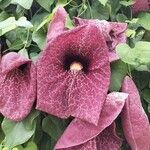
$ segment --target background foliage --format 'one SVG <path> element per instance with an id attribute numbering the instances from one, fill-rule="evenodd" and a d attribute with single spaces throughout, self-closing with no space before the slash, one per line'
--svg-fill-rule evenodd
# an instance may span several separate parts
<path id="1" fill-rule="evenodd" d="M 119 44 L 117 47 L 117 52 L 122 59 L 111 64 L 112 75 L 111 78 L 110 91 L 120 91 L 121 83 L 126 74 L 132 76 L 139 90 L 141 97 L 143 106 L 148 116 L 150 116 L 150 13 L 146 12 L 142 12 L 135 16 L 132 13 L 130 5 L 134 3 L 132 0 L 0 0 L 0 31 L 1 53 L 4 54 L 11 51 L 19 52 L 26 57 L 30 57 L 34 62 L 44 47 L 46 39 L 47 28 L 57 7 L 62 6 L 68 11 L 68 17 L 66 27 L 73 28 L 74 25 L 72 20 L 74 16 L 91 19 L 96 19 L 128 23 L 128 29 L 126 33 L 128 40 L 127 44 Z M 14 122 L 0 116 L 0 150 L 53 150 L 54 145 L 65 129 L 71 120 L 72 119 L 63 120 L 39 111 L 33 110 L 27 118 L 20 122 Z M 120 126 L 120 118 L 118 118 L 118 130 L 120 131 L 120 135 L 123 137 Z M 125 142 L 122 149 L 130 149 Z"/>

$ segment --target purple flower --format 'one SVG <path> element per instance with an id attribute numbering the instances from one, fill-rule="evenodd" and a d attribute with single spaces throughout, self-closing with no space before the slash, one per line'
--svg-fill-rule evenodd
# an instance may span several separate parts
<path id="1" fill-rule="evenodd" d="M 134 83 L 131 78 L 127 77 L 126 77 L 123 83 L 122 91 L 129 94 L 129 96 L 126 101 L 125 105 L 122 112 L 122 124 L 124 132 L 124 134 L 128 142 L 132 149 L 133 150 L 149 150 L 150 148 L 150 126 L 148 118 L 142 106 L 139 93 Z"/>
<path id="2" fill-rule="evenodd" d="M 126 23 L 110 22 L 103 20 L 99 21 L 101 20 L 90 20 L 78 18 L 75 18 L 74 20 L 76 25 L 79 26 L 79 25 L 92 24 L 96 25 L 98 28 L 103 34 L 105 38 L 107 45 L 109 49 L 109 61 L 111 62 L 119 59 L 119 58 L 115 51 L 116 46 L 120 43 L 126 43 L 126 37 L 125 32 L 127 28 L 127 24 Z"/>
<path id="3" fill-rule="evenodd" d="M 59 149 L 76 150 L 118 150 L 122 142 L 122 140 L 118 138 L 115 132 L 115 128 L 114 121 L 120 113 L 124 105 L 126 99 L 128 95 L 124 93 L 114 92 L 107 95 L 107 99 L 106 100 L 99 118 L 98 125 L 96 126 L 86 122 L 78 119 L 74 119 L 65 131 L 64 133 L 57 143 L 55 147 L 55 149 Z M 92 144 L 89 143 L 94 143 Z"/>
<path id="4" fill-rule="evenodd" d="M 108 58 L 108 50 L 105 39 L 103 35 L 100 30 L 96 26 L 92 24 L 80 26 L 74 29 L 70 30 L 65 30 L 65 22 L 66 14 L 64 8 L 59 8 L 55 15 L 53 20 L 49 28 L 48 38 L 46 47 L 42 53 L 37 63 L 37 109 L 44 111 L 50 114 L 55 115 L 59 117 L 64 118 L 71 116 L 79 118 L 87 121 L 97 125 L 103 104 L 104 104 L 108 90 L 110 81 L 110 66 Z"/>
<path id="5" fill-rule="evenodd" d="M 133 12 L 133 14 L 136 14 L 142 11 L 149 11 L 150 9 L 150 5 L 148 4 L 150 4 L 149 0 L 135 0 L 135 2 L 132 6 L 131 8 Z"/>
<path id="6" fill-rule="evenodd" d="M 122 121 L 122 125 L 126 139 L 133 150 L 149 150 L 150 146 L 150 127 L 148 119 L 145 112 L 144 111 L 140 101 L 140 97 L 137 89 L 134 83 L 131 78 L 127 77 L 126 77 L 123 83 L 123 86 L 122 91 L 128 93 L 129 95 L 127 98 L 127 94 L 121 93 L 116 93 L 116 92 L 108 94 L 107 98 L 103 107 L 102 111 L 100 115 L 99 121 L 97 126 L 88 123 L 78 119 L 74 119 L 65 131 L 64 133 L 57 143 L 54 149 L 75 150 L 116 150 L 120 149 L 121 144 L 122 140 L 117 137 L 115 130 L 114 122 L 117 117 L 120 113 L 121 112 Z"/>
<path id="7" fill-rule="evenodd" d="M 21 56 L 21 55 L 14 52 L 10 52 L 2 57 L 0 67 L 1 67 L 0 74 L 0 112 L 7 118 L 17 121 L 19 121 L 23 119 L 28 115 L 31 110 L 31 108 L 35 99 L 36 89 L 36 75 L 35 68 L 30 59 L 25 58 Z"/>

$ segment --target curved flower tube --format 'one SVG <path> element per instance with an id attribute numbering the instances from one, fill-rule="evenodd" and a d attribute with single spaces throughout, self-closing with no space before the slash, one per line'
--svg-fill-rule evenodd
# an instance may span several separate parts
<path id="1" fill-rule="evenodd" d="M 128 93 L 129 95 L 129 96 L 126 101 L 122 113 L 122 124 L 124 132 L 124 134 L 128 142 L 132 149 L 133 150 L 149 150 L 150 148 L 150 126 L 148 118 L 143 108 L 141 103 L 139 94 L 137 89 L 134 83 L 131 78 L 127 76 L 128 77 L 125 77 L 123 84 L 122 91 Z"/>
<path id="2" fill-rule="evenodd" d="M 133 14 L 136 14 L 142 11 L 149 11 L 150 9 L 150 4 L 149 0 L 135 0 L 135 2 L 131 7 Z"/>
<path id="3" fill-rule="evenodd" d="M 30 59 L 25 58 L 23 57 L 19 54 L 14 52 L 10 52 L 2 57 L 1 63 L 0 65 L 1 69 L 0 76 L 0 111 L 5 117 L 15 121 L 19 121 L 23 119 L 28 115 L 30 111 L 36 96 L 36 73 L 35 68 Z"/>
<path id="4" fill-rule="evenodd" d="M 119 58 L 115 51 L 116 46 L 120 43 L 126 43 L 126 37 L 125 32 L 127 28 L 127 24 L 126 23 L 110 22 L 103 20 L 99 21 L 101 20 L 91 20 L 83 19 L 75 17 L 74 19 L 76 26 L 78 26 L 88 24 L 95 24 L 103 34 L 107 43 L 107 45 L 109 49 L 109 60 L 110 62 L 118 60 Z"/>
<path id="5" fill-rule="evenodd" d="M 40 110 L 44 111 L 50 114 L 55 115 L 62 118 L 66 118 L 70 116 L 70 115 L 92 123 L 97 125 L 99 119 L 99 115 L 101 111 L 103 105 L 108 91 L 110 80 L 110 64 L 108 58 L 108 49 L 103 35 L 99 29 L 94 25 L 83 25 L 71 30 L 67 30 L 62 32 L 52 40 L 48 42 L 46 47 L 42 53 L 37 63 L 37 104 L 36 108 Z M 57 24 L 57 22 L 64 22 L 64 17 L 56 18 L 54 17 L 55 22 L 52 21 L 52 25 Z M 58 27 L 63 30 L 64 24 L 59 23 L 62 27 Z M 56 12 L 56 16 L 59 17 L 58 12 Z M 49 38 L 52 32 L 52 31 L 48 35 Z M 57 30 L 54 28 L 55 32 Z"/>
<path id="6" fill-rule="evenodd" d="M 123 107 L 128 94 L 116 92 L 115 92 L 108 94 L 99 119 L 98 125 L 96 126 L 78 119 L 74 119 L 65 131 L 64 133 L 57 143 L 55 147 L 55 149 L 61 149 L 74 150 L 78 149 L 79 150 L 86 149 L 88 145 L 88 149 L 89 150 L 101 150 L 105 149 L 110 150 L 117 150 L 119 146 L 120 147 L 122 140 L 117 137 L 115 131 L 115 127 L 113 124 L 114 121 L 120 113 Z M 92 143 L 95 142 L 94 146 L 97 148 L 93 148 L 93 145 L 91 145 L 91 141 Z M 91 146 L 92 147 L 89 147 L 89 143 Z"/>

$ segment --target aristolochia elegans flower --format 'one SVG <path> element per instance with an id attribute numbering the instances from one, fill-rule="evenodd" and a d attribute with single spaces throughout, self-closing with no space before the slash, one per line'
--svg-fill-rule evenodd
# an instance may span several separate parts
<path id="1" fill-rule="evenodd" d="M 150 126 L 148 118 L 143 108 L 140 100 L 140 96 L 136 87 L 134 83 L 131 78 L 127 77 L 126 77 L 123 83 L 122 91 L 129 94 L 129 96 L 126 101 L 122 113 L 122 124 L 125 136 L 132 149 L 133 150 L 149 150 L 150 148 Z"/>
<path id="2" fill-rule="evenodd" d="M 120 149 L 121 144 L 122 140 L 116 137 L 116 133 L 114 132 L 115 128 L 115 126 L 110 124 L 116 119 L 120 112 L 121 112 L 122 121 L 122 125 L 126 139 L 133 150 L 149 150 L 150 146 L 150 127 L 148 118 L 145 112 L 144 111 L 140 101 L 140 97 L 137 89 L 134 83 L 131 78 L 127 77 L 126 77 L 123 83 L 122 91 L 123 91 L 129 94 L 127 98 L 127 94 L 119 93 L 112 93 L 108 94 L 108 95 L 102 110 L 99 121 L 98 126 L 93 125 L 78 119 L 73 120 L 55 146 L 55 149 L 78 150 L 116 150 Z"/>
<path id="3" fill-rule="evenodd" d="M 150 9 L 150 5 L 148 4 L 150 4 L 149 0 L 135 0 L 135 2 L 131 7 L 131 8 L 133 12 L 133 14 L 136 14 L 142 11 L 149 11 Z"/>
<path id="4" fill-rule="evenodd" d="M 98 122 L 100 113 L 106 97 L 108 90 L 110 79 L 110 66 L 108 58 L 108 50 L 105 39 L 101 31 L 96 26 L 92 24 L 80 26 L 75 28 L 71 30 L 65 30 L 65 22 L 66 14 L 64 8 L 59 8 L 56 13 L 52 22 L 49 28 L 48 39 L 47 45 L 40 57 L 37 63 L 37 109 L 44 111 L 50 114 L 55 115 L 62 118 L 73 116 L 92 123 L 96 125 Z"/>
<path id="5" fill-rule="evenodd" d="M 106 100 L 99 118 L 99 121 L 97 126 L 95 126 L 91 124 L 84 121 L 78 119 L 74 119 L 65 131 L 64 133 L 57 143 L 55 147 L 55 149 L 59 149 L 76 150 L 118 150 L 122 142 L 122 140 L 118 137 L 117 136 L 115 132 L 115 125 L 113 122 L 117 117 L 120 113 L 123 107 L 128 94 L 116 92 L 115 92 L 108 94 Z"/>
<path id="6" fill-rule="evenodd" d="M 103 20 L 99 21 L 101 20 L 90 20 L 78 18 L 76 18 L 78 17 L 74 18 L 75 23 L 78 27 L 78 25 L 93 24 L 97 26 L 100 31 L 101 29 L 101 31 L 103 34 L 105 38 L 107 45 L 109 49 L 109 61 L 111 62 L 119 59 L 119 58 L 115 51 L 116 46 L 120 43 L 126 43 L 126 37 L 125 32 L 127 28 L 127 24 L 126 23 L 110 22 Z"/>
<path id="7" fill-rule="evenodd" d="M 6 117 L 13 120 L 18 121 L 19 121 L 26 117 L 29 113 L 35 99 L 36 93 L 36 73 L 35 68 L 30 59 L 25 58 L 19 54 L 14 52 L 10 52 L 2 57 L 0 65 L 0 112 Z"/>

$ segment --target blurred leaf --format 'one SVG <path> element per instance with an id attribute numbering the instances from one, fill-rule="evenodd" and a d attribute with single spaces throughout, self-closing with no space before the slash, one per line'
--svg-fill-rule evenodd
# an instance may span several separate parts
<path id="1" fill-rule="evenodd" d="M 32 35 L 32 38 L 35 43 L 37 43 L 37 44 L 41 50 L 42 49 L 43 49 L 46 43 L 46 34 L 42 28 L 37 31 L 34 31 Z"/>
<path id="2" fill-rule="evenodd" d="M 121 87 L 122 83 L 123 80 L 127 73 L 127 65 L 121 61 L 117 61 L 117 62 L 112 63 L 111 68 L 111 80 L 110 87 L 110 91 L 119 91 Z"/>
<path id="3" fill-rule="evenodd" d="M 16 23 L 17 26 L 22 27 L 28 28 L 32 28 L 34 26 L 31 24 L 32 23 L 28 21 L 26 17 L 23 17 L 19 18 L 19 19 Z"/>
<path id="4" fill-rule="evenodd" d="M 105 6 L 108 0 L 99 0 L 101 4 Z"/>
<path id="5" fill-rule="evenodd" d="M 65 27 L 69 29 L 73 29 L 74 27 L 72 21 L 69 16 L 68 14 L 67 16 L 67 20 L 65 24 Z"/>
<path id="6" fill-rule="evenodd" d="M 3 10 L 0 14 L 0 22 L 6 20 L 9 16 L 9 14 L 4 11 Z"/>
<path id="7" fill-rule="evenodd" d="M 33 27 L 31 23 L 24 17 L 19 18 L 18 22 L 17 20 L 16 22 L 15 17 L 9 17 L 9 18 L 1 22 L 0 23 L 0 36 L 18 27 L 32 28 Z"/>
<path id="8" fill-rule="evenodd" d="M 33 0 L 11 0 L 11 3 L 14 4 L 18 4 L 26 9 L 30 9 L 31 6 L 33 2 Z M 42 1 L 43 1 L 44 0 L 42 0 Z"/>
<path id="9" fill-rule="evenodd" d="M 127 44 L 119 44 L 116 49 L 117 49 L 117 52 L 122 61 L 131 65 L 140 66 L 140 65 L 149 64 L 150 62 L 150 42 L 146 42 L 140 41 L 136 43 L 134 48 L 130 48 Z"/>
<path id="10" fill-rule="evenodd" d="M 127 17 L 123 14 L 117 14 L 116 18 L 118 22 L 125 22 L 127 19 Z"/>
<path id="11" fill-rule="evenodd" d="M 38 150 L 37 145 L 33 142 L 28 142 L 27 146 L 22 150 Z"/>
<path id="12" fill-rule="evenodd" d="M 46 10 L 50 12 L 51 8 L 50 10 L 51 5 L 54 3 L 54 0 L 36 0 L 39 4 L 40 5 Z"/>
<path id="13" fill-rule="evenodd" d="M 67 125 L 67 122 L 66 124 L 65 120 L 60 119 L 56 117 L 50 116 L 48 116 L 44 118 L 42 124 L 42 128 L 44 132 L 45 132 L 56 141 L 58 140 L 58 139 L 64 131 Z"/>
<path id="14" fill-rule="evenodd" d="M 88 6 L 87 10 L 81 15 L 81 17 L 89 19 L 92 18 L 93 19 L 108 20 L 109 18 L 109 10 L 107 6 L 103 6 L 98 0 L 97 0 L 93 1 L 93 2 L 91 6 Z"/>
<path id="15" fill-rule="evenodd" d="M 137 23 L 138 23 L 144 28 L 147 30 L 150 30 L 150 13 L 144 12 L 140 13 L 140 15 L 138 17 L 138 19 Z"/>
<path id="16" fill-rule="evenodd" d="M 136 2 L 133 0 L 127 0 L 129 1 L 125 0 L 124 1 L 120 1 L 120 5 L 121 3 L 122 5 L 127 7 L 128 6 L 132 5 Z"/>
<path id="17" fill-rule="evenodd" d="M 0 9 L 2 9 L 2 10 L 8 6 L 10 5 L 11 1 L 12 0 L 1 0 L 0 3 Z"/>
<path id="18" fill-rule="evenodd" d="M 18 53 L 24 57 L 27 58 L 29 58 L 27 50 L 24 48 L 22 49 L 18 52 Z"/>
<path id="19" fill-rule="evenodd" d="M 146 88 L 147 89 L 142 90 L 142 95 L 145 101 L 147 101 L 150 105 L 150 89 Z"/>
<path id="20" fill-rule="evenodd" d="M 137 87 L 138 87 L 139 90 L 143 90 L 144 88 L 148 87 L 148 86 L 150 79 L 150 73 L 149 73 L 145 71 L 139 71 L 141 72 L 137 71 L 133 71 L 132 74 L 132 78 L 133 76 L 134 82 L 135 82 Z"/>
<path id="21" fill-rule="evenodd" d="M 9 120 L 5 118 L 2 123 L 2 128 L 4 132 L 6 137 L 5 136 L 5 140 L 4 142 L 7 147 L 12 148 L 23 143 L 24 143 L 29 140 L 34 133 L 36 125 L 36 120 L 35 120 L 39 113 L 37 112 L 39 111 L 33 111 L 27 118 L 20 122 L 16 122 Z"/>
<path id="22" fill-rule="evenodd" d="M 150 114 L 150 104 L 148 104 L 148 111 Z"/>
<path id="23" fill-rule="evenodd" d="M 32 25 L 33 23 L 34 28 L 37 28 L 41 23 L 42 22 L 49 16 L 49 13 L 45 12 L 40 13 L 38 15 L 38 13 L 33 16 L 31 20 Z"/>

